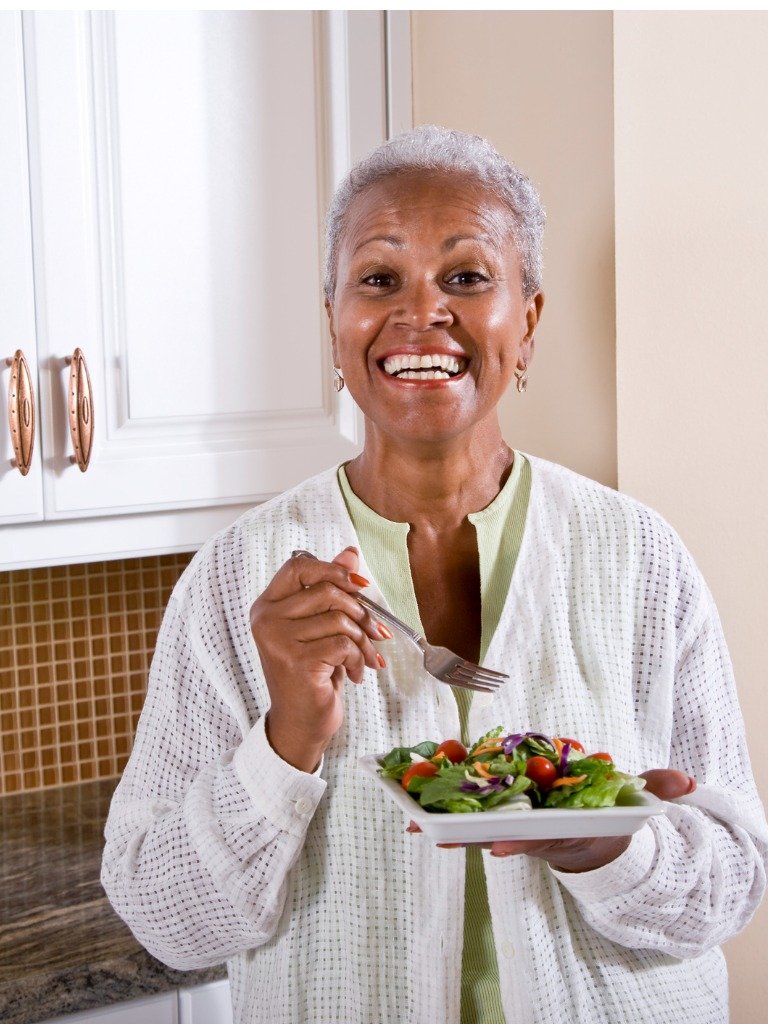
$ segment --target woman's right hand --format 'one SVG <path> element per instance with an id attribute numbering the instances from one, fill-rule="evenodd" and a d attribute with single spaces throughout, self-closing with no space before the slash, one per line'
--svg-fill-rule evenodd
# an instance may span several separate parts
<path id="1" fill-rule="evenodd" d="M 356 548 L 347 548 L 329 563 L 306 556 L 294 556 L 282 566 L 250 610 L 250 622 L 272 702 L 266 720 L 266 732 L 271 746 L 282 759 L 302 771 L 313 772 L 328 744 L 343 722 L 343 685 L 347 675 L 353 683 L 362 683 L 364 668 L 380 669 L 385 663 L 371 642 L 392 636 L 355 599 L 354 595 L 369 583 L 357 574 L 358 556 Z"/>

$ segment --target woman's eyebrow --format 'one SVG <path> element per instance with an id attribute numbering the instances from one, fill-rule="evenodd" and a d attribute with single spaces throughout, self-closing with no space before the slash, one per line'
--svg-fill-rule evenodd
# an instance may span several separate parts
<path id="1" fill-rule="evenodd" d="M 470 241 L 484 243 L 495 249 L 499 248 L 497 241 L 489 234 L 481 233 L 476 235 L 472 234 L 459 234 L 451 236 L 442 243 L 440 247 L 441 251 L 447 252 L 454 248 L 457 244 L 463 241 Z M 365 239 L 358 244 L 353 251 L 353 255 L 366 246 L 375 242 L 383 242 L 399 250 L 405 249 L 405 242 L 400 237 L 389 235 L 375 235 Z"/>
<path id="2" fill-rule="evenodd" d="M 363 247 L 373 242 L 380 241 L 384 242 L 397 249 L 401 249 L 405 247 L 405 244 L 403 240 L 395 236 L 387 235 L 378 235 L 367 238 L 358 244 L 353 251 L 353 254 L 358 252 Z"/>
<path id="3" fill-rule="evenodd" d="M 441 244 L 441 251 L 449 251 L 462 241 L 471 241 L 484 243 L 490 245 L 493 249 L 498 249 L 498 245 L 491 235 L 482 233 L 475 235 L 458 234 L 451 236 Z"/>

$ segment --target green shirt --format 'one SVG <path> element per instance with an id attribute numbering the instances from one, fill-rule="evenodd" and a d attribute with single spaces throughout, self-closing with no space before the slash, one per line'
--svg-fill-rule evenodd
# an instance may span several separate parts
<path id="1" fill-rule="evenodd" d="M 522 541 L 531 483 L 531 465 L 521 453 L 515 452 L 512 470 L 503 488 L 489 506 L 467 517 L 476 530 L 480 569 L 481 627 L 480 663 L 485 656 L 500 618 Z M 499 977 L 481 849 L 469 846 L 466 851 L 466 869 L 461 994 L 461 1024 L 505 1024 L 499 985 Z M 339 483 L 366 561 L 382 594 L 395 614 L 424 636 L 410 569 L 407 542 L 410 525 L 385 519 L 367 506 L 352 491 L 343 466 L 338 469 Z M 466 745 L 476 738 L 468 736 L 468 721 L 472 691 L 452 688 L 458 705 L 462 742 Z"/>

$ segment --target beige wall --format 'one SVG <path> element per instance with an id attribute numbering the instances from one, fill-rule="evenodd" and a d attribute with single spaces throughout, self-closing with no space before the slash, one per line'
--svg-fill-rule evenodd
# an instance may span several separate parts
<path id="1" fill-rule="evenodd" d="M 433 121 L 484 134 L 532 176 L 542 193 L 549 217 L 545 275 L 546 307 L 527 396 L 510 395 L 502 414 L 508 441 L 615 485 L 660 510 L 682 534 L 714 591 L 732 653 L 759 787 L 768 796 L 768 767 L 760 753 L 768 714 L 762 639 L 768 602 L 768 546 L 762 538 L 768 495 L 768 129 L 768 14 L 557 12 L 412 13 L 415 124 Z M 768 997 L 768 906 L 763 906 L 748 930 L 726 947 L 731 975 L 732 1024 L 751 1024 L 764 1018 Z M 614 293 L 614 179 L 616 231 L 616 289 Z"/>
<path id="2" fill-rule="evenodd" d="M 616 443 L 613 239 L 612 34 L 611 13 L 412 13 L 414 105 L 415 124 L 436 123 L 488 136 L 502 153 L 519 165 L 539 187 L 548 216 L 545 262 L 545 308 L 538 334 L 527 394 L 508 393 L 502 407 L 502 424 L 507 441 L 516 447 L 559 462 L 610 485 L 616 485 Z"/>
<path id="3" fill-rule="evenodd" d="M 764 798 L 768 795 L 768 767 L 762 752 L 768 715 L 764 641 L 768 606 L 768 547 L 764 539 L 768 501 L 768 109 L 768 17 L 767 13 L 617 13 L 615 17 L 615 111 L 617 264 L 618 459 L 620 487 L 658 509 L 682 534 L 714 592 L 732 655 L 758 783 Z M 752 926 L 726 948 L 731 973 L 733 1024 L 749 1024 L 768 1017 L 768 970 L 768 906 L 763 906 Z"/>

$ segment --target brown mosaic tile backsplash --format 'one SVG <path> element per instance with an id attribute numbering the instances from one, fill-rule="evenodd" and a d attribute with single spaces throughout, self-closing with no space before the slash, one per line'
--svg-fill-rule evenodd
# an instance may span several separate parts
<path id="1" fill-rule="evenodd" d="M 127 759 L 146 690 L 146 678 L 164 607 L 191 553 L 0 573 L 0 795 L 119 775 Z"/>

